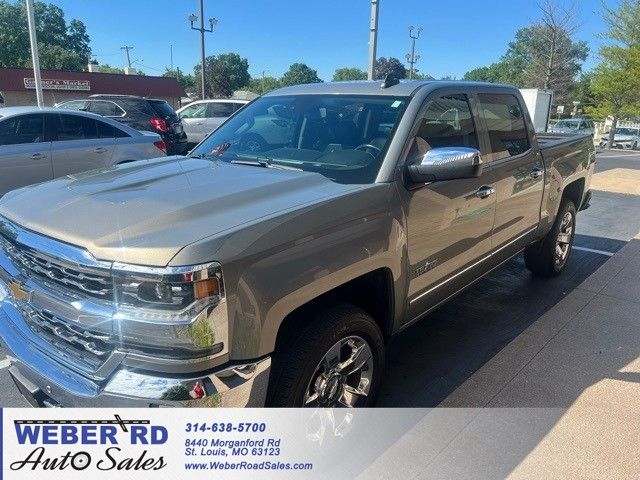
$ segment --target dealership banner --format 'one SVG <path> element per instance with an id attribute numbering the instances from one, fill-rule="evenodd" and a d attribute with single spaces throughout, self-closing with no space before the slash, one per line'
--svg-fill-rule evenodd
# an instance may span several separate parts
<path id="1" fill-rule="evenodd" d="M 352 410 L 322 409 L 149 409 L 2 409 L 2 472 L 5 479 L 124 479 L 275 479 L 428 478 L 539 478 L 541 461 L 559 453 L 558 447 L 567 448 L 565 435 L 561 432 L 559 445 L 553 442 L 554 433 L 562 424 L 567 411 L 559 408 L 415 409 L 356 409 Z M 573 409 L 587 429 L 607 416 L 600 409 Z M 630 437 L 630 447 L 638 441 Z"/>

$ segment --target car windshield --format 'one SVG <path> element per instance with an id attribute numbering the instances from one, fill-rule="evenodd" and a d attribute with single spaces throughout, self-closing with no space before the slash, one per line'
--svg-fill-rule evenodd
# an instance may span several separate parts
<path id="1" fill-rule="evenodd" d="M 580 122 L 574 121 L 558 121 L 554 126 L 554 128 L 574 129 L 578 129 L 579 123 Z"/>
<path id="2" fill-rule="evenodd" d="M 638 129 L 630 128 L 617 128 L 616 131 L 616 135 L 623 135 L 636 136 L 640 133 Z"/>
<path id="3" fill-rule="evenodd" d="M 216 158 L 231 162 L 249 162 L 274 166 L 293 167 L 300 170 L 317 172 L 338 183 L 370 183 L 375 180 L 388 144 L 407 103 L 407 97 L 320 95 L 299 95 L 295 96 L 265 96 L 250 104 L 233 116 L 194 149 L 191 155 Z"/>

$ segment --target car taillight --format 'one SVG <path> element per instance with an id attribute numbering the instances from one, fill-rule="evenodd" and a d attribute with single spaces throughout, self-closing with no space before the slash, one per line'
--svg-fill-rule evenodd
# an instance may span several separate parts
<path id="1" fill-rule="evenodd" d="M 167 148 L 165 143 L 163 140 L 159 140 L 155 142 L 154 141 L 154 146 L 155 146 L 166 154 L 167 152 Z"/>
<path id="2" fill-rule="evenodd" d="M 149 121 L 152 127 L 161 132 L 167 132 L 168 130 L 168 126 L 165 120 L 158 117 L 152 117 Z"/>

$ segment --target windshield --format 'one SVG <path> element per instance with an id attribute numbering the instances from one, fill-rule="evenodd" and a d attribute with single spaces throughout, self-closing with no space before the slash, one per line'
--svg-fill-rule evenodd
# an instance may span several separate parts
<path id="1" fill-rule="evenodd" d="M 617 128 L 615 133 L 618 135 L 638 136 L 639 132 L 639 130 L 638 129 L 630 128 Z"/>
<path id="2" fill-rule="evenodd" d="M 384 153 L 407 102 L 407 97 L 322 95 L 301 95 L 297 96 L 269 96 L 258 99 L 233 116 L 192 151 L 192 156 L 206 156 L 232 162 L 251 161 L 267 162 L 270 166 L 285 166 L 319 173 L 338 183 L 372 183 L 377 175 Z"/>
<path id="3" fill-rule="evenodd" d="M 573 121 L 558 121 L 554 126 L 554 128 L 575 129 L 577 129 L 579 125 L 579 122 Z"/>

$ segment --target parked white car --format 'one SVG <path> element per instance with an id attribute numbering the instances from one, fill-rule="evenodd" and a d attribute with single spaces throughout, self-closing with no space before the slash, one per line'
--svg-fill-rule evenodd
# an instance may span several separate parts
<path id="1" fill-rule="evenodd" d="M 619 149 L 629 149 L 636 150 L 640 145 L 640 128 L 630 127 L 618 127 L 615 132 L 614 141 L 612 147 Z M 600 146 L 603 147 L 607 145 L 609 138 L 609 133 L 607 133 L 601 137 Z"/>
<path id="2" fill-rule="evenodd" d="M 0 196 L 13 189 L 79 172 L 133 161 L 158 157 L 167 155 L 165 143 L 159 135 L 151 132 L 140 132 L 113 120 L 91 113 L 50 108 L 26 107 L 5 107 L 0 112 Z"/>
<path id="3" fill-rule="evenodd" d="M 593 121 L 586 119 L 577 118 L 573 119 L 564 119 L 557 122 L 549 128 L 549 133 L 562 133 L 595 135 L 595 127 Z"/>
<path id="4" fill-rule="evenodd" d="M 226 119 L 249 102 L 249 100 L 219 99 L 197 101 L 179 109 L 176 112 L 182 121 L 187 138 L 187 142 L 192 145 L 199 143 L 210 133 L 223 123 Z"/>

